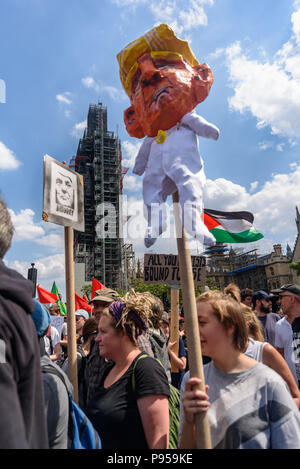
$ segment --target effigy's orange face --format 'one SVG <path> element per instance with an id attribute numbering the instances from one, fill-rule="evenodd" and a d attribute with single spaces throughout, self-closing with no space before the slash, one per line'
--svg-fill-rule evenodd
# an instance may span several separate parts
<path id="1" fill-rule="evenodd" d="M 207 96 L 213 80 L 210 68 L 204 64 L 198 67 L 192 67 L 177 53 L 144 53 L 137 61 L 137 68 L 132 78 L 131 101 L 132 106 L 124 112 L 124 117 L 127 130 L 132 136 L 156 136 L 159 129 L 166 130 L 174 126 L 188 112 L 192 111 L 198 103 L 204 100 Z"/>

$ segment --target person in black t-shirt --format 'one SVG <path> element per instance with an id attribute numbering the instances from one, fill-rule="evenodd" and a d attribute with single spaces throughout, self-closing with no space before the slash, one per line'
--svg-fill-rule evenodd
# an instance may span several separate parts
<path id="1" fill-rule="evenodd" d="M 124 301 L 117 301 L 111 304 L 108 309 L 102 313 L 99 323 L 97 336 L 95 340 L 99 347 L 100 356 L 113 360 L 104 366 L 99 386 L 92 399 L 88 402 L 87 414 L 101 437 L 103 449 L 168 449 L 169 427 L 169 411 L 168 407 L 169 387 L 167 378 L 164 368 L 154 359 L 141 352 L 137 345 L 137 338 L 148 329 L 148 320 L 152 313 L 150 306 L 141 295 L 130 292 L 125 296 Z"/>

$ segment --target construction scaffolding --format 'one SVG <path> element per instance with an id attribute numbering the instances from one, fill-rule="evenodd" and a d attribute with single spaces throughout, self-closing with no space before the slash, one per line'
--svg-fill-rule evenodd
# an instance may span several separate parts
<path id="1" fill-rule="evenodd" d="M 124 282 L 122 274 L 122 228 L 120 222 L 121 208 L 120 204 L 122 167 L 121 166 L 121 145 L 118 138 L 114 133 L 107 130 L 107 108 L 100 103 L 89 106 L 86 129 L 83 136 L 79 142 L 76 157 L 72 159 L 72 165 L 75 171 L 83 175 L 84 185 L 85 233 L 74 232 L 74 257 L 75 263 L 85 263 L 85 281 L 89 282 L 94 277 L 106 286 L 114 289 L 122 287 Z M 105 232 L 100 234 L 98 228 L 101 223 L 105 226 Z M 107 207 L 113 208 L 112 213 Z"/>

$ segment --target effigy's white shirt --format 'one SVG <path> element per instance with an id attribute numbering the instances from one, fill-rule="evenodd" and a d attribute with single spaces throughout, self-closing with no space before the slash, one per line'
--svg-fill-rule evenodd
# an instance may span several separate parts
<path id="1" fill-rule="evenodd" d="M 143 183 L 143 198 L 148 211 L 148 231 L 154 239 L 166 229 L 164 214 L 158 224 L 158 217 L 150 219 L 149 214 L 154 203 L 160 206 L 162 215 L 164 212 L 163 205 L 168 196 L 178 190 L 181 208 L 184 215 L 183 223 L 186 231 L 200 241 L 206 244 L 215 244 L 215 240 L 202 221 L 201 214 L 203 209 L 202 196 L 203 190 L 206 180 L 204 172 L 203 161 L 199 152 L 197 136 L 217 140 L 219 136 L 219 131 L 217 127 L 208 122 L 194 111 L 188 113 L 173 127 L 166 131 L 166 140 L 161 144 L 157 144 L 154 138 L 146 137 L 136 158 L 133 173 L 140 175 L 145 172 Z"/>

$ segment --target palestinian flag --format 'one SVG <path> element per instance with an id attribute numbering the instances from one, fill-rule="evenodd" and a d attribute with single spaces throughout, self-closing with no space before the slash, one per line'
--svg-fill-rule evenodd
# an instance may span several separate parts
<path id="1" fill-rule="evenodd" d="M 264 236 L 253 227 L 253 223 L 254 217 L 252 213 L 246 211 L 236 212 L 224 212 L 208 209 L 204 209 L 204 222 L 210 232 L 215 238 L 216 242 L 225 243 L 247 243 L 257 241 L 264 237 Z"/>

